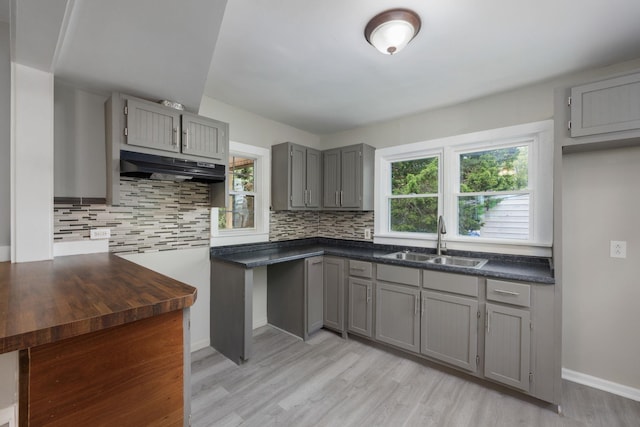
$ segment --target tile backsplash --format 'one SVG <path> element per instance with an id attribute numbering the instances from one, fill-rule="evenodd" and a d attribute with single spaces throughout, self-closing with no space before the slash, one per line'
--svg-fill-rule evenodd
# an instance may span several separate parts
<path id="1" fill-rule="evenodd" d="M 54 243 L 89 240 L 91 228 L 110 228 L 109 252 L 121 253 L 151 252 L 198 247 L 208 247 L 210 243 L 210 227 L 209 186 L 203 183 L 160 181 L 135 178 L 121 177 L 120 183 L 121 201 L 120 206 L 110 206 L 103 203 L 95 203 L 95 199 L 73 201 L 61 199 L 54 204 Z M 373 229 L 374 212 L 310 211 L 279 211 L 270 213 L 270 241 L 278 241 L 314 237 L 360 240 L 364 240 L 364 228 Z"/>
<path id="2" fill-rule="evenodd" d="M 374 222 L 374 212 L 329 211 L 279 211 L 270 213 L 270 241 L 277 241 L 313 237 L 320 237 L 355 240 L 364 240 L 364 227 L 373 230 Z"/>
<path id="3" fill-rule="evenodd" d="M 121 201 L 120 206 L 110 206 L 102 204 L 76 204 L 54 203 L 54 242 L 65 242 L 89 239 L 90 229 L 104 227 L 111 228 L 111 237 L 109 241 L 109 252 L 127 253 L 155 251 L 209 246 L 210 225 L 209 186 L 205 184 L 186 182 L 161 181 L 122 177 L 120 181 Z"/>

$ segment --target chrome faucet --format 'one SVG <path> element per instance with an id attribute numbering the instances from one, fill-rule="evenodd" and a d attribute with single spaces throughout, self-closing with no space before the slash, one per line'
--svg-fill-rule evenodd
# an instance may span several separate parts
<path id="1" fill-rule="evenodd" d="M 442 235 L 447 233 L 446 232 L 446 228 L 444 219 L 442 215 L 440 215 L 437 222 L 437 245 L 436 252 L 438 256 L 442 255 L 443 248 Z M 445 252 L 446 251 L 446 247 L 444 247 Z"/>

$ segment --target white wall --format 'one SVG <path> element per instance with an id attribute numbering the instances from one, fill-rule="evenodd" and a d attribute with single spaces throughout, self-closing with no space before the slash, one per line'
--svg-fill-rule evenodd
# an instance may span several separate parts
<path id="1" fill-rule="evenodd" d="M 564 258 L 563 289 L 563 366 L 567 369 L 622 384 L 640 390 L 640 311 L 637 306 L 640 299 L 639 263 L 640 259 L 640 199 L 637 194 L 640 181 L 640 147 L 567 154 L 563 156 L 563 229 Z M 610 258 L 609 253 L 611 239 L 627 241 L 627 259 Z"/>
<path id="2" fill-rule="evenodd" d="M 191 352 L 210 345 L 209 309 L 210 305 L 210 271 L 209 248 L 196 248 L 173 251 L 121 255 L 121 257 L 197 288 L 197 298 L 195 303 L 191 308 Z"/>
<path id="3" fill-rule="evenodd" d="M 107 96 L 78 89 L 57 80 L 54 83 L 54 196 L 59 197 L 106 197 L 106 161 L 105 138 L 104 104 Z"/>
<path id="4" fill-rule="evenodd" d="M 263 117 L 229 105 L 203 95 L 199 111 L 200 115 L 229 123 L 230 139 L 237 142 L 267 148 L 282 142 L 292 142 L 312 147 L 319 147 L 320 138 L 316 135 L 295 128 Z"/>
<path id="5" fill-rule="evenodd" d="M 12 126 L 11 155 L 12 166 L 11 195 L 12 223 L 12 262 L 24 262 L 51 259 L 53 255 L 53 80 L 53 74 L 12 62 Z"/>
<path id="6" fill-rule="evenodd" d="M 10 260 L 11 217 L 10 202 L 10 154 L 11 136 L 10 125 L 11 113 L 10 109 L 11 103 L 11 74 L 9 24 L 0 21 L 0 262 Z"/>
<path id="7" fill-rule="evenodd" d="M 18 351 L 0 354 L 0 378 L 2 379 L 0 382 L 0 410 L 8 407 L 18 402 L 17 394 L 18 388 Z"/>

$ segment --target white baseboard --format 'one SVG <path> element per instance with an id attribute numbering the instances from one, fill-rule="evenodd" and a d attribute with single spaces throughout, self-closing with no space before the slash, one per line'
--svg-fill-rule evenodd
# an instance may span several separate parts
<path id="1" fill-rule="evenodd" d="M 256 329 L 261 327 L 267 325 L 268 322 L 266 317 L 258 319 L 254 318 L 253 321 L 253 329 Z"/>
<path id="2" fill-rule="evenodd" d="M 54 257 L 61 256 L 109 252 L 109 242 L 106 238 L 102 240 L 87 240 L 67 242 L 58 242 L 53 244 Z"/>
<path id="3" fill-rule="evenodd" d="M 589 375 L 564 368 L 562 368 L 562 378 L 569 381 L 584 385 L 614 394 L 640 402 L 640 389 L 635 388 L 613 382 Z"/>
<path id="4" fill-rule="evenodd" d="M 9 246 L 0 246 L 0 262 L 9 261 L 10 261 L 11 257 L 11 247 Z"/>
<path id="5" fill-rule="evenodd" d="M 192 342 L 191 345 L 191 352 L 195 352 L 196 351 L 210 346 L 210 339 L 206 338 L 208 339 L 203 339 L 196 342 Z"/>

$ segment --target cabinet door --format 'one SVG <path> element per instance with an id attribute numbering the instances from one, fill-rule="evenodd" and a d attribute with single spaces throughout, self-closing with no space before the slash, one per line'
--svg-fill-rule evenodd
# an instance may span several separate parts
<path id="1" fill-rule="evenodd" d="M 306 148 L 302 146 L 291 144 L 290 153 L 290 186 L 291 190 L 290 199 L 290 204 L 291 208 L 304 208 L 306 200 L 306 189 L 305 185 L 306 177 Z"/>
<path id="2" fill-rule="evenodd" d="M 640 73 L 624 76 L 575 87 L 571 91 L 571 136 L 575 137 L 621 131 L 636 129 L 640 129 Z"/>
<path id="3" fill-rule="evenodd" d="M 174 110 L 149 102 L 132 99 L 126 99 L 126 142 L 131 145 L 162 150 L 172 152 L 180 152 L 179 140 L 180 136 L 180 111 Z"/>
<path id="4" fill-rule="evenodd" d="M 530 366 L 530 315 L 529 311 L 487 303 L 486 308 L 485 361 L 484 375 L 488 378 L 522 390 L 528 391 L 530 386 L 529 378 Z"/>
<path id="5" fill-rule="evenodd" d="M 307 148 L 306 153 L 306 189 L 307 193 L 306 206 L 309 208 L 319 208 L 321 203 L 321 192 L 322 184 L 321 180 L 322 168 L 321 170 L 322 162 L 322 153 L 317 150 Z"/>
<path id="6" fill-rule="evenodd" d="M 450 295 L 437 292 L 422 291 L 421 353 L 473 372 L 477 370 L 476 358 L 477 352 L 478 302 L 474 299 Z"/>
<path id="7" fill-rule="evenodd" d="M 361 147 L 349 147 L 341 150 L 341 164 L 340 168 L 341 172 L 340 198 L 340 207 L 347 208 L 357 208 L 361 206 L 362 166 L 361 158 L 362 154 Z"/>
<path id="8" fill-rule="evenodd" d="M 342 332 L 344 331 L 344 263 L 342 259 L 328 258 L 324 258 L 323 266 L 324 278 L 323 276 L 324 286 L 324 299 L 323 322 L 324 326 Z"/>
<path id="9" fill-rule="evenodd" d="M 420 349 L 419 341 L 420 337 L 420 319 L 419 314 L 420 290 L 411 288 L 383 283 L 376 283 L 376 324 L 375 339 L 418 353 Z"/>
<path id="10" fill-rule="evenodd" d="M 324 291 L 323 272 L 323 257 L 313 257 L 305 260 L 306 270 L 306 285 L 307 289 L 306 296 L 307 308 L 306 331 L 309 335 L 323 327 L 323 295 Z"/>
<path id="11" fill-rule="evenodd" d="M 188 113 L 182 113 L 182 153 L 220 160 L 225 160 L 226 163 L 228 139 L 227 134 L 227 125 L 226 123 L 202 117 Z"/>
<path id="12" fill-rule="evenodd" d="M 323 152 L 323 207 L 328 208 L 335 208 L 340 206 L 339 202 L 340 182 L 340 149 L 333 150 L 328 150 Z"/>
<path id="13" fill-rule="evenodd" d="M 348 297 L 349 301 L 348 310 L 348 330 L 368 337 L 372 337 L 372 283 L 371 281 L 354 278 L 349 278 L 349 293 Z"/>

